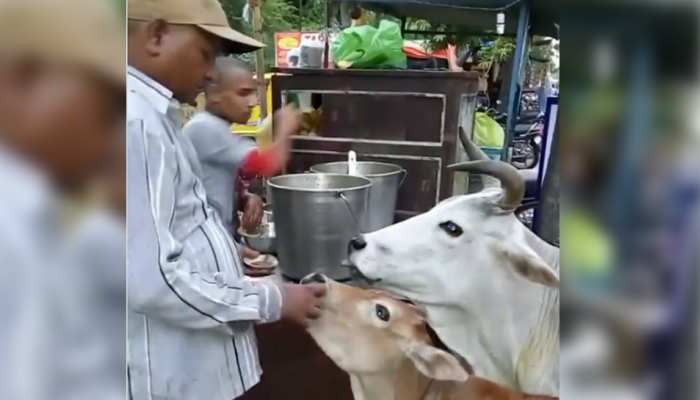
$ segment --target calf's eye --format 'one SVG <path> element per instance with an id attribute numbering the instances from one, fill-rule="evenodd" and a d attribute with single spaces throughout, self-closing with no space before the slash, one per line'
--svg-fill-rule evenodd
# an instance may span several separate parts
<path id="1" fill-rule="evenodd" d="M 462 228 L 458 225 L 455 223 L 451 221 L 447 221 L 439 224 L 439 227 L 451 236 L 456 237 L 460 236 L 463 232 Z"/>
<path id="2" fill-rule="evenodd" d="M 388 322 L 390 318 L 390 313 L 388 309 L 383 305 L 379 304 L 375 304 L 375 313 L 378 318 L 383 321 Z"/>

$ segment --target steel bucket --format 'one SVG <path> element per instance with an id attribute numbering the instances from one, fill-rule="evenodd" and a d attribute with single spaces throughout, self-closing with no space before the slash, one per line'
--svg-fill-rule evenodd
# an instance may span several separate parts
<path id="1" fill-rule="evenodd" d="M 357 173 L 373 182 L 370 190 L 368 211 L 362 224 L 364 232 L 371 232 L 393 224 L 397 198 L 398 190 L 405 180 L 407 173 L 405 169 L 398 165 L 388 163 L 365 161 L 357 161 Z M 313 172 L 322 173 L 348 174 L 348 161 L 315 164 L 309 169 Z"/>
<path id="2" fill-rule="evenodd" d="M 349 271 L 339 266 L 347 256 L 348 244 L 353 237 L 361 233 L 361 221 L 365 218 L 371 184 L 370 180 L 360 177 L 337 174 L 294 174 L 274 177 L 268 180 L 268 189 L 275 219 L 277 253 L 280 263 L 281 272 L 285 277 L 298 280 L 313 272 L 321 272 L 336 280 L 350 279 Z"/>

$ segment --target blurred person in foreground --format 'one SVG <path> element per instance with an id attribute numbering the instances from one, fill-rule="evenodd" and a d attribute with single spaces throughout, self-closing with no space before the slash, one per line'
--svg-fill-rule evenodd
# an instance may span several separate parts
<path id="1" fill-rule="evenodd" d="M 80 215 L 76 216 L 74 226 L 66 236 L 65 257 L 66 267 L 78 291 L 63 293 L 61 308 L 70 311 L 62 317 L 66 331 L 61 333 L 68 339 L 62 347 L 71 359 L 70 363 L 80 363 L 84 368 L 56 372 L 57 377 L 66 382 L 74 381 L 87 371 L 96 369 L 106 372 L 100 375 L 89 375 L 87 383 L 68 393 L 72 399 L 124 399 L 126 395 L 125 385 L 126 299 L 126 219 L 126 162 L 123 119 L 115 128 L 115 139 L 108 164 L 101 172 L 93 187 Z"/>
<path id="2" fill-rule="evenodd" d="M 255 82 L 252 73 L 246 65 L 233 58 L 219 57 L 216 61 L 214 78 L 205 86 L 206 110 L 195 115 L 183 128 L 183 132 L 193 144 L 202 167 L 201 178 L 207 193 L 207 201 L 218 213 L 228 231 L 236 237 L 238 222 L 237 211 L 243 209 L 242 228 L 248 232 L 254 232 L 258 229 L 263 213 L 263 202 L 259 196 L 244 191 L 241 182 L 260 176 L 269 177 L 279 172 L 286 164 L 289 154 L 289 137 L 297 131 L 297 113 L 287 108 L 276 112 L 274 124 L 277 128 L 277 138 L 272 145 L 264 149 L 259 149 L 251 138 L 246 138 L 232 133 L 230 127 L 232 123 L 245 124 L 250 117 L 253 108 L 258 102 Z M 259 255 L 253 250 L 241 245 L 243 257 L 253 257 Z"/>
<path id="3" fill-rule="evenodd" d="M 198 176 L 201 166 L 191 142 L 182 133 L 180 103 L 192 103 L 213 76 L 215 59 L 220 52 L 244 52 L 260 48 L 262 44 L 231 29 L 221 6 L 216 0 L 189 1 L 181 0 L 130 0 L 128 4 L 128 32 L 127 123 L 128 191 L 127 195 L 128 329 L 127 367 L 130 396 L 134 399 L 184 399 L 230 400 L 243 394 L 258 382 L 261 374 L 254 330 L 255 323 L 273 321 L 284 318 L 305 326 L 309 318 L 318 318 L 320 298 L 324 292 L 323 286 L 281 284 L 245 279 L 241 258 L 218 213 L 206 203 L 206 189 Z"/>
<path id="4" fill-rule="evenodd" d="M 124 378 L 114 366 L 113 350 L 118 351 L 122 343 L 110 343 L 93 329 L 104 321 L 92 318 L 116 317 L 124 330 L 123 317 L 98 307 L 95 302 L 103 287 L 86 277 L 102 274 L 91 260 L 76 261 L 70 254 L 69 232 L 76 227 L 66 210 L 107 165 L 115 141 L 122 137 L 118 128 L 124 119 L 124 39 L 114 5 L 107 1 L 35 0 L 6 0 L 0 3 L 0 158 L 0 179 L 3 183 L 0 193 L 0 248 L 5 268 L 0 269 L 0 316 L 3 322 L 0 331 L 0 385 L 5 399 L 54 399 L 85 398 L 99 394 L 100 398 L 115 399 L 124 397 Z M 109 268 L 124 268 L 123 263 Z"/>

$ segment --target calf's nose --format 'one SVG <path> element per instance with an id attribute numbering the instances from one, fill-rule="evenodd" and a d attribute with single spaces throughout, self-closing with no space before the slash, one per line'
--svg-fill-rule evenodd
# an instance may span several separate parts
<path id="1" fill-rule="evenodd" d="M 367 243 L 362 235 L 359 235 L 350 240 L 350 245 L 351 249 L 356 250 L 360 250 L 364 249 L 367 245 Z"/>
<path id="2" fill-rule="evenodd" d="M 324 283 L 326 282 L 326 278 L 323 274 L 316 272 L 311 274 L 310 274 L 300 280 L 300 284 L 319 283 Z"/>

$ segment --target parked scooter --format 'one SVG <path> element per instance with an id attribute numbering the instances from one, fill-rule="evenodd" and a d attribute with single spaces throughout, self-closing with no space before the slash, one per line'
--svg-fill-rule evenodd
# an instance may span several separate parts
<path id="1" fill-rule="evenodd" d="M 541 158 L 542 140 L 544 125 L 544 115 L 540 114 L 535 119 L 524 132 L 520 131 L 516 128 L 512 143 L 513 149 L 511 160 L 512 165 L 519 169 L 530 169 L 537 166 Z"/>
<path id="2" fill-rule="evenodd" d="M 510 163 L 518 169 L 531 169 L 538 165 L 541 156 L 542 138 L 544 123 L 544 115 L 538 115 L 533 119 L 517 121 L 511 146 L 513 147 Z M 488 101 L 482 96 L 477 97 L 477 106 L 476 111 L 485 113 L 491 118 L 502 126 L 505 131 L 507 119 L 507 114 L 500 112 L 493 108 L 488 107 Z M 525 129 L 521 128 L 525 124 Z"/>

